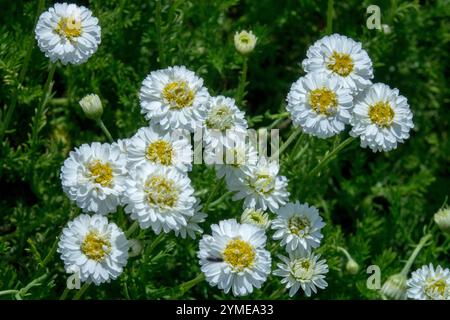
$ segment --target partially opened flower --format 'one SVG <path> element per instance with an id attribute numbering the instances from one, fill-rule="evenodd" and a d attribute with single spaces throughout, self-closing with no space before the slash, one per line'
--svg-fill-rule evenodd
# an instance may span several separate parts
<path id="1" fill-rule="evenodd" d="M 126 185 L 127 187 L 124 196 L 124 201 L 126 204 L 125 211 L 130 214 L 131 218 L 138 221 L 141 228 L 144 229 L 151 227 L 157 235 L 162 231 L 166 233 L 172 230 L 178 230 L 183 227 L 187 227 L 188 219 L 194 215 L 196 200 L 193 195 L 194 191 L 187 176 L 174 168 L 152 165 L 147 163 L 143 163 L 130 172 Z"/>
<path id="2" fill-rule="evenodd" d="M 336 135 L 345 129 L 345 124 L 349 123 L 351 118 L 353 103 L 353 99 L 350 90 L 342 86 L 341 81 L 336 77 L 328 77 L 327 74 L 314 72 L 300 78 L 293 84 L 287 97 L 287 111 L 290 112 L 294 126 L 300 126 L 304 132 L 322 138 L 327 138 Z"/>
<path id="3" fill-rule="evenodd" d="M 236 192 L 232 200 L 237 200 L 244 199 L 244 207 L 251 207 L 260 208 L 264 210 L 269 209 L 273 212 L 288 201 L 289 193 L 287 190 L 287 178 L 283 176 L 278 175 L 279 171 L 279 164 L 275 161 L 270 161 L 261 157 L 256 165 L 247 167 L 243 173 L 242 177 L 239 177 L 236 182 L 229 186 L 230 190 Z"/>
<path id="4" fill-rule="evenodd" d="M 140 128 L 136 134 L 129 140 L 129 144 L 127 149 L 128 153 L 128 164 L 131 169 L 141 164 L 146 163 L 168 167 L 173 167 L 183 172 L 190 171 L 192 166 L 192 147 L 186 135 L 182 134 L 177 134 L 178 130 L 169 132 L 161 130 L 151 125 L 150 127 Z"/>
<path id="5" fill-rule="evenodd" d="M 414 126 L 412 119 L 413 115 L 410 109 L 406 98 L 400 95 L 398 89 L 392 89 L 385 84 L 377 83 L 370 87 L 359 101 L 355 103 L 353 114 L 351 121 L 352 128 L 350 135 L 354 137 L 360 137 L 362 147 L 369 147 L 373 152 L 382 151 L 389 151 L 397 148 L 398 143 L 403 143 L 410 135 L 410 131 Z"/>
<path id="6" fill-rule="evenodd" d="M 257 41 L 257 37 L 254 35 L 252 31 L 246 32 L 248 31 L 244 30 L 240 32 L 236 32 L 234 36 L 234 44 L 237 51 L 242 54 L 246 54 L 251 53 L 254 49 Z"/>
<path id="7" fill-rule="evenodd" d="M 281 283 L 286 284 L 286 288 L 289 289 L 289 294 L 292 298 L 301 287 L 307 297 L 310 297 L 312 293 L 317 293 L 318 289 L 323 289 L 327 287 L 327 283 L 325 279 L 326 275 L 328 272 L 328 266 L 325 259 L 319 260 L 321 256 L 311 253 L 302 253 L 297 252 L 289 254 L 289 258 L 281 255 L 278 256 L 282 262 L 277 264 L 278 269 L 273 272 L 274 275 L 282 277 Z"/>
<path id="8" fill-rule="evenodd" d="M 425 265 L 412 273 L 410 278 L 407 282 L 408 289 L 407 290 L 407 297 L 416 300 L 450 300 L 450 270 L 446 268 L 445 269 L 440 266 L 436 268 L 430 263 L 429 266 Z"/>
<path id="9" fill-rule="evenodd" d="M 113 223 L 109 223 L 107 218 L 98 214 L 90 216 L 86 214 L 82 214 L 67 224 L 63 231 L 59 241 L 57 250 L 61 255 L 66 271 L 70 273 L 78 273 L 81 282 L 93 283 L 97 285 L 115 279 L 122 273 L 123 269 L 127 262 L 129 246 L 128 242 L 122 230 Z"/>
<path id="10" fill-rule="evenodd" d="M 350 89 L 354 95 L 363 90 L 370 85 L 373 77 L 373 72 L 372 63 L 366 51 L 362 47 L 361 43 L 357 42 L 350 38 L 338 34 L 334 34 L 322 38 L 314 43 L 307 51 L 307 58 L 303 60 L 302 64 L 303 68 L 306 72 L 318 72 L 323 73 L 328 76 L 337 77 L 338 81 L 346 88 Z"/>
<path id="11" fill-rule="evenodd" d="M 59 60 L 64 64 L 70 63 L 73 64 L 80 64 L 85 62 L 96 52 L 101 40 L 101 29 L 98 23 L 98 19 L 92 16 L 92 12 L 83 6 L 78 6 L 74 4 L 60 3 L 56 4 L 40 15 L 35 31 L 35 36 L 39 47 L 52 62 Z"/>
<path id="12" fill-rule="evenodd" d="M 127 162 L 126 155 L 122 153 L 117 143 L 112 145 L 106 143 L 102 144 L 95 142 L 90 145 L 84 144 L 70 153 L 61 170 L 60 176 L 63 189 L 69 198 L 74 201 L 83 211 L 104 214 L 115 212 L 116 208 L 119 204 L 124 191 L 127 174 L 126 166 Z"/>
<path id="13" fill-rule="evenodd" d="M 272 239 L 281 240 L 281 245 L 286 246 L 287 252 L 296 252 L 305 253 L 315 248 L 319 247 L 321 240 L 323 237 L 321 230 L 325 225 L 316 208 L 307 204 L 301 204 L 297 201 L 294 203 L 289 203 L 275 211 L 277 218 L 273 220 L 272 227 L 275 231 Z"/>
<path id="14" fill-rule="evenodd" d="M 203 85 L 203 80 L 184 66 L 175 66 L 151 72 L 144 80 L 140 91 L 140 97 L 141 111 L 150 122 L 154 125 L 159 125 L 163 130 L 186 129 L 193 131 L 196 126 L 202 119 L 204 115 L 204 109 L 209 97 L 208 91 Z"/>
<path id="15" fill-rule="evenodd" d="M 263 230 L 255 226 L 248 224 L 240 224 L 234 219 L 225 220 L 211 226 L 212 235 L 205 235 L 200 241 L 200 249 L 198 253 L 202 272 L 205 274 L 206 279 L 211 286 L 216 286 L 227 294 L 230 290 L 236 296 L 242 296 L 247 295 L 253 292 L 254 288 L 260 288 L 267 278 L 271 270 L 271 259 L 270 254 L 265 248 L 266 240 L 266 236 Z"/>

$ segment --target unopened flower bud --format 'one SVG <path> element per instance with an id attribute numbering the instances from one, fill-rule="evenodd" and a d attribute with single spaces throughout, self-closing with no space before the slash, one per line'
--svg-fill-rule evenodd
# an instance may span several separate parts
<path id="1" fill-rule="evenodd" d="M 390 26 L 386 24 L 382 24 L 381 27 L 382 32 L 385 34 L 390 34 L 391 32 L 392 31 Z"/>
<path id="2" fill-rule="evenodd" d="M 407 279 L 403 273 L 401 273 L 390 276 L 383 285 L 380 292 L 385 297 L 389 299 L 396 300 L 402 300 L 406 299 L 406 295 Z"/>
<path id="3" fill-rule="evenodd" d="M 441 231 L 450 234 L 450 208 L 443 208 L 438 211 L 434 216 L 434 220 L 437 225 Z"/>
<path id="4" fill-rule="evenodd" d="M 240 32 L 236 32 L 234 38 L 234 42 L 236 50 L 242 54 L 247 54 L 253 51 L 255 47 L 257 41 L 257 37 L 252 33 L 252 31 L 248 32 L 244 30 Z"/>
<path id="5" fill-rule="evenodd" d="M 94 94 L 89 94 L 79 101 L 79 103 L 83 110 L 87 118 L 95 120 L 99 120 L 101 118 L 103 111 L 103 109 L 101 101 L 98 95 Z"/>
<path id="6" fill-rule="evenodd" d="M 134 257 L 140 254 L 142 250 L 142 245 L 140 241 L 135 239 L 130 239 L 128 242 L 130 247 L 129 256 L 130 257 Z"/>
<path id="7" fill-rule="evenodd" d="M 347 260 L 346 267 L 346 271 L 351 274 L 353 275 L 357 274 L 359 270 L 359 266 L 357 262 L 353 259 L 351 258 Z"/>

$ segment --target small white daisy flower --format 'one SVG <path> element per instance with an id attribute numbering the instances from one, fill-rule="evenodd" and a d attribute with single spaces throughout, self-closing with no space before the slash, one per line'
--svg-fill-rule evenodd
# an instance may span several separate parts
<path id="1" fill-rule="evenodd" d="M 208 215 L 200 211 L 202 207 L 199 203 L 199 201 L 198 201 L 195 206 L 195 210 L 193 216 L 187 218 L 187 222 L 186 226 L 182 226 L 178 229 L 174 230 L 176 236 L 179 236 L 184 239 L 188 236 L 192 238 L 193 239 L 195 239 L 197 234 L 203 234 L 203 229 L 198 225 L 205 221 Z"/>
<path id="2" fill-rule="evenodd" d="M 151 126 L 152 127 L 140 128 L 136 134 L 130 139 L 128 149 L 127 147 L 128 155 L 129 167 L 134 168 L 143 163 L 149 163 L 154 165 L 158 165 L 176 168 L 182 172 L 190 171 L 192 166 L 192 147 L 186 135 L 181 135 L 175 134 L 178 130 L 170 132 L 161 130 L 155 127 Z"/>
<path id="3" fill-rule="evenodd" d="M 90 145 L 84 144 L 70 152 L 69 156 L 65 161 L 60 174 L 63 189 L 67 196 L 79 206 L 83 211 L 104 214 L 115 212 L 121 200 L 122 195 L 125 189 L 125 182 L 127 175 L 126 165 L 127 161 L 126 157 L 116 144 L 112 145 L 106 143 L 102 144 L 95 142 Z"/>
<path id="4" fill-rule="evenodd" d="M 282 262 L 277 264 L 278 269 L 273 272 L 274 275 L 282 277 L 281 283 L 286 284 L 286 288 L 289 289 L 289 294 L 291 297 L 295 295 L 300 288 L 304 291 L 306 296 L 310 297 L 312 293 L 317 293 L 317 289 L 322 289 L 326 288 L 328 284 L 325 280 L 325 274 L 328 273 L 328 266 L 325 259 L 319 260 L 320 256 L 312 253 L 308 253 L 303 255 L 298 253 L 289 253 L 289 258 L 280 255 L 278 256 Z"/>
<path id="5" fill-rule="evenodd" d="M 237 51 L 242 54 L 247 54 L 253 51 L 255 47 L 257 41 L 257 37 L 254 35 L 252 31 L 246 32 L 248 31 L 244 30 L 240 32 L 236 32 L 234 36 L 234 44 Z"/>
<path id="6" fill-rule="evenodd" d="M 270 254 L 265 248 L 266 240 L 266 236 L 263 230 L 253 225 L 247 224 L 240 224 L 234 219 L 225 220 L 211 226 L 212 231 L 212 235 L 205 235 L 200 241 L 200 249 L 198 253 L 202 272 L 205 274 L 206 279 L 211 286 L 215 286 L 227 293 L 231 290 L 234 296 L 242 296 L 247 295 L 253 292 L 253 288 L 260 288 L 267 278 L 271 270 L 271 259 Z"/>
<path id="7" fill-rule="evenodd" d="M 384 84 L 378 83 L 373 85 L 367 90 L 362 98 L 355 105 L 351 122 L 352 128 L 350 135 L 354 137 L 359 136 L 361 141 L 361 148 L 369 147 L 373 152 L 382 151 L 389 151 L 397 148 L 397 143 L 402 143 L 409 138 L 409 132 L 414 126 L 412 119 L 413 115 L 410 109 L 406 98 L 400 95 L 398 89 L 392 89 Z"/>
<path id="8" fill-rule="evenodd" d="M 337 77 L 329 77 L 322 73 L 310 73 L 294 82 L 287 97 L 287 110 L 291 115 L 294 126 L 300 126 L 305 132 L 320 138 L 327 138 L 335 135 L 344 130 L 346 124 L 350 122 L 353 104 L 353 98 L 349 89 L 342 87 L 341 83 Z"/>
<path id="9" fill-rule="evenodd" d="M 260 209 L 250 208 L 246 208 L 243 212 L 241 216 L 240 221 L 242 223 L 246 223 L 255 225 L 263 229 L 264 230 L 268 229 L 271 223 L 268 213 L 267 213 Z"/>
<path id="10" fill-rule="evenodd" d="M 284 205 L 288 201 L 289 193 L 287 189 L 288 182 L 286 177 L 278 175 L 279 171 L 279 163 L 275 161 L 269 161 L 264 158 L 260 158 L 257 165 L 247 167 L 243 172 L 243 176 L 236 180 L 236 182 L 229 186 L 230 191 L 234 191 L 236 192 L 233 196 L 232 200 L 239 200 L 244 199 L 244 208 L 249 207 L 254 207 L 273 211 L 279 208 L 280 205 Z"/>
<path id="11" fill-rule="evenodd" d="M 277 218 L 272 221 L 272 227 L 275 231 L 272 239 L 281 240 L 281 245 L 286 247 L 287 252 L 297 252 L 304 253 L 318 247 L 323 237 L 321 230 L 325 225 L 317 209 L 313 206 L 308 206 L 308 204 L 301 204 L 297 201 L 294 203 L 289 203 L 275 211 Z"/>
<path id="12" fill-rule="evenodd" d="M 61 3 L 57 3 L 39 16 L 35 31 L 35 37 L 42 52 L 53 62 L 59 60 L 64 64 L 81 64 L 85 62 L 96 52 L 101 40 L 101 29 L 98 23 L 98 19 L 92 16 L 92 12 L 83 6 L 78 6 L 74 4 Z"/>
<path id="13" fill-rule="evenodd" d="M 115 223 L 109 223 L 107 218 L 98 214 L 91 216 L 86 214 L 82 214 L 69 223 L 63 230 L 58 246 L 57 250 L 61 255 L 66 271 L 70 273 L 78 272 L 81 282 L 92 282 L 96 285 L 115 279 L 122 273 L 123 267 L 127 264 L 129 245 L 127 240 L 121 229 Z"/>
<path id="14" fill-rule="evenodd" d="M 210 144 L 214 147 L 219 144 L 222 146 L 229 146 L 229 142 L 234 143 L 234 137 L 230 137 L 231 133 L 235 136 L 244 135 L 248 126 L 245 117 L 245 113 L 238 109 L 234 99 L 222 96 L 218 96 L 216 97 L 211 97 L 205 107 L 206 115 L 204 121 L 204 139 L 206 147 Z"/>
<path id="15" fill-rule="evenodd" d="M 407 294 L 408 298 L 416 300 L 450 300 L 450 270 L 446 268 L 444 270 L 440 265 L 435 269 L 433 265 L 430 262 L 429 266 L 425 265 L 411 274 L 411 278 L 407 282 L 408 289 Z"/>
<path id="16" fill-rule="evenodd" d="M 126 190 L 124 194 L 124 201 L 127 205 L 124 210 L 130 214 L 132 219 L 138 221 L 141 228 L 144 229 L 151 227 L 157 235 L 163 230 L 166 234 L 171 230 L 178 230 L 182 227 L 186 227 L 188 219 L 193 216 L 196 200 L 193 195 L 194 191 L 191 185 L 188 176 L 173 168 L 151 165 L 147 163 L 143 163 L 132 170 L 126 184 Z"/>
<path id="17" fill-rule="evenodd" d="M 207 89 L 203 86 L 203 80 L 194 73 L 183 66 L 175 66 L 164 69 L 151 72 L 144 80 L 140 91 L 140 96 L 141 112 L 145 115 L 146 119 L 151 121 L 151 124 L 159 125 L 163 130 L 176 129 L 186 129 L 192 132 L 196 126 L 196 121 L 201 121 L 204 115 L 204 105 L 208 102 L 209 96 Z"/>
<path id="18" fill-rule="evenodd" d="M 307 51 L 307 57 L 302 63 L 303 69 L 307 72 L 318 72 L 326 74 L 328 76 L 335 76 L 344 87 L 349 89 L 355 94 L 359 91 L 361 91 L 371 84 L 371 80 L 373 77 L 373 72 L 372 63 L 366 51 L 362 47 L 361 43 L 342 35 L 334 34 L 322 38 L 314 43 Z"/>

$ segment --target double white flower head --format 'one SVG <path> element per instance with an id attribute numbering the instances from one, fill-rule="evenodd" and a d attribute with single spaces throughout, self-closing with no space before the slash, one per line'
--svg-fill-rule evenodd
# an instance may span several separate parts
<path id="1" fill-rule="evenodd" d="M 53 62 L 59 60 L 64 64 L 81 64 L 85 62 L 96 52 L 101 40 L 101 29 L 98 23 L 98 19 L 92 16 L 92 12 L 83 6 L 78 6 L 74 4 L 60 3 L 56 4 L 40 15 L 35 31 L 35 35 L 38 45 L 42 52 Z"/>

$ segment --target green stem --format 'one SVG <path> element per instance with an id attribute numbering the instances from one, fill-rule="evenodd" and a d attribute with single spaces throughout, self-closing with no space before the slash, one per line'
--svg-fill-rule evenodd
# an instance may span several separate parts
<path id="1" fill-rule="evenodd" d="M 236 104 L 240 107 L 244 98 L 244 94 L 248 69 L 248 60 L 247 56 L 243 56 L 243 61 L 241 75 L 240 80 L 238 86 L 236 97 Z"/>
<path id="2" fill-rule="evenodd" d="M 97 123 L 100 127 L 103 132 L 109 141 L 110 143 L 114 142 L 114 141 L 111 134 L 107 128 L 104 123 L 100 118 L 97 122 Z"/>
<path id="3" fill-rule="evenodd" d="M 148 248 L 145 253 L 145 257 L 151 256 L 150 255 L 156 247 L 165 237 L 165 233 L 163 232 L 162 232 L 153 240 Z"/>
<path id="4" fill-rule="evenodd" d="M 197 277 L 193 279 L 183 283 L 180 286 L 179 284 L 179 289 L 183 294 L 196 285 L 204 281 L 205 279 L 205 275 L 202 273 L 197 276 Z"/>
<path id="5" fill-rule="evenodd" d="M 56 68 L 56 63 L 50 63 L 50 69 L 44 87 L 43 91 L 43 95 L 39 104 L 36 111 L 36 114 L 33 120 L 32 131 L 32 139 L 31 143 L 34 147 L 38 141 L 38 135 L 42 128 L 40 121 L 44 115 L 44 111 L 52 91 L 53 83 L 52 83 L 54 75 Z"/>
<path id="6" fill-rule="evenodd" d="M 15 294 L 19 293 L 19 290 L 3 290 L 5 291 L 0 291 L 0 296 L 5 295 L 11 294 Z"/>
<path id="7" fill-rule="evenodd" d="M 66 299 L 69 292 L 69 289 L 66 287 L 60 297 L 59 300 L 64 300 Z"/>
<path id="8" fill-rule="evenodd" d="M 138 228 L 139 224 L 138 221 L 134 221 L 133 223 L 125 233 L 125 234 L 127 238 L 134 233 L 134 231 Z"/>
<path id="9" fill-rule="evenodd" d="M 271 160 L 276 159 L 284 152 L 287 148 L 297 137 L 299 135 L 303 132 L 302 131 L 300 128 L 297 128 L 293 130 L 288 138 L 281 146 L 278 151 L 277 151 L 271 156 Z"/>
<path id="10" fill-rule="evenodd" d="M 334 1 L 332 0 L 328 0 L 327 7 L 327 17 L 326 32 L 327 34 L 331 34 L 333 29 L 333 17 L 334 11 L 333 7 L 334 5 Z"/>
<path id="11" fill-rule="evenodd" d="M 389 24 L 393 26 L 395 14 L 397 10 L 397 0 L 391 0 L 391 5 L 389 15 Z"/>
<path id="12" fill-rule="evenodd" d="M 164 46 L 162 36 L 162 11 L 161 0 L 156 0 L 155 25 L 156 23 L 156 34 L 158 50 L 158 57 L 161 68 L 166 66 L 166 64 L 164 52 Z"/>
<path id="13" fill-rule="evenodd" d="M 56 238 L 52 246 L 50 251 L 44 259 L 41 264 L 41 267 L 44 268 L 52 258 L 56 251 L 57 251 L 57 247 L 59 240 L 60 239 Z"/>
<path id="14" fill-rule="evenodd" d="M 75 295 L 73 298 L 73 300 L 80 300 L 80 299 L 87 290 L 89 288 L 90 284 L 90 283 L 85 282 L 87 283 L 84 283 L 82 287 L 80 289 Z"/>
<path id="15" fill-rule="evenodd" d="M 220 180 L 216 183 L 215 184 L 214 189 L 212 190 L 208 198 L 203 207 L 203 211 L 206 212 L 207 212 L 209 206 L 212 200 L 219 189 L 222 185 L 222 180 Z"/>
<path id="16" fill-rule="evenodd" d="M 413 252 L 402 270 L 401 273 L 402 274 L 406 276 L 409 272 L 409 271 L 417 256 L 421 250 L 426 244 L 427 242 L 432 236 L 431 234 L 424 235 L 421 239 Z"/>
<path id="17" fill-rule="evenodd" d="M 25 56 L 23 62 L 22 68 L 19 74 L 18 80 L 13 90 L 11 101 L 6 114 L 5 119 L 2 124 L 0 128 L 0 143 L 2 142 L 5 134 L 8 129 L 10 123 L 16 107 L 18 99 L 18 90 L 22 83 L 26 74 L 27 74 L 28 67 L 31 57 L 32 52 L 34 48 L 34 29 L 28 40 L 29 44 L 27 47 L 27 51 Z M 34 25 L 35 25 L 38 18 L 44 8 L 45 0 L 40 0 L 38 4 L 37 12 Z"/>
<path id="18" fill-rule="evenodd" d="M 318 164 L 308 173 L 307 177 L 313 176 L 314 175 L 327 163 L 338 153 L 351 143 L 354 139 L 353 137 L 350 137 L 343 141 L 330 152 L 324 156 L 322 160 L 320 160 Z"/>

